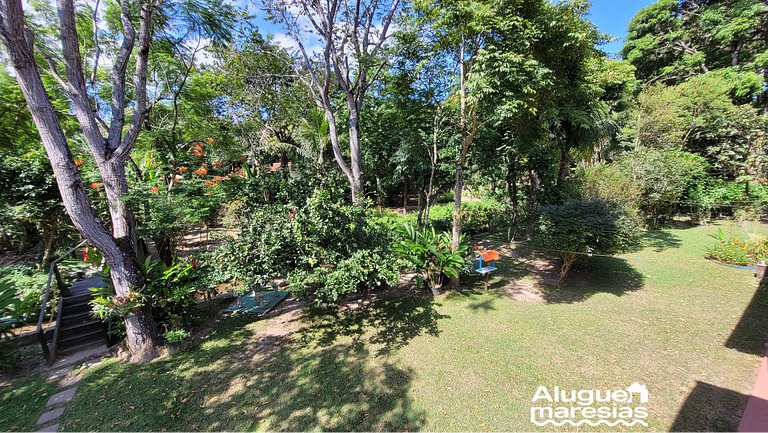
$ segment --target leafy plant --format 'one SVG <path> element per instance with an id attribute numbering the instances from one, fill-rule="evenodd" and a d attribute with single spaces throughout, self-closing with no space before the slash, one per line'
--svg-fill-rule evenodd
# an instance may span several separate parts
<path id="1" fill-rule="evenodd" d="M 183 329 L 176 329 L 174 330 L 168 331 L 163 334 L 164 339 L 169 343 L 176 344 L 180 343 L 185 340 L 190 336 L 189 332 Z"/>
<path id="2" fill-rule="evenodd" d="M 559 251 L 563 259 L 563 265 L 561 271 L 561 280 L 564 278 L 579 253 L 610 254 L 620 254 L 634 249 L 639 243 L 639 224 L 632 212 L 621 201 L 606 199 L 587 199 L 583 200 L 570 200 L 561 205 L 551 205 L 543 208 L 539 217 L 536 238 L 537 243 L 547 248 Z"/>
<path id="3" fill-rule="evenodd" d="M 722 229 L 718 229 L 717 233 L 709 235 L 718 242 L 706 249 L 707 257 L 722 262 L 736 265 L 747 266 L 762 262 L 768 262 L 768 237 L 758 234 L 752 234 L 745 240 L 726 235 Z"/>
<path id="4" fill-rule="evenodd" d="M 452 251 L 451 244 L 451 236 L 449 232 L 436 233 L 434 228 L 425 228 L 419 229 L 411 224 L 404 224 L 399 231 L 401 238 L 395 245 L 395 251 L 419 273 L 422 280 L 431 288 L 436 288 L 442 285 L 445 277 L 450 278 L 456 278 L 464 267 L 465 258 L 470 246 L 463 236 L 458 248 Z"/>
<path id="5" fill-rule="evenodd" d="M 394 260 L 375 251 L 367 250 L 360 250 L 353 253 L 351 257 L 341 260 L 336 267 L 329 265 L 315 268 L 310 272 L 300 271 L 292 273 L 289 278 L 291 290 L 301 296 L 312 297 L 316 305 L 324 305 L 337 302 L 352 293 L 367 291 L 385 285 L 397 283 L 399 276 L 399 272 Z"/>
<path id="6" fill-rule="evenodd" d="M 47 274 L 40 272 L 29 266 L 12 266 L 0 270 L 0 284 L 15 288 L 15 295 L 18 301 L 14 311 L 18 319 L 22 321 L 26 321 L 38 314 L 41 306 L 42 298 L 47 280 Z"/>

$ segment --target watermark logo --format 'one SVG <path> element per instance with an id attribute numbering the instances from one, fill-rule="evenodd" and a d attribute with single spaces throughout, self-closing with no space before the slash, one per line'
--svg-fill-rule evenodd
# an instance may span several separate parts
<path id="1" fill-rule="evenodd" d="M 645 385 L 638 383 L 634 383 L 624 389 L 606 390 L 587 389 L 579 390 L 564 390 L 557 386 L 551 389 L 545 386 L 539 386 L 532 399 L 531 414 L 531 422 L 538 426 L 562 426 L 568 424 L 572 426 L 588 425 L 594 427 L 604 425 L 614 427 L 622 424 L 627 427 L 640 426 L 647 427 L 649 392 Z"/>

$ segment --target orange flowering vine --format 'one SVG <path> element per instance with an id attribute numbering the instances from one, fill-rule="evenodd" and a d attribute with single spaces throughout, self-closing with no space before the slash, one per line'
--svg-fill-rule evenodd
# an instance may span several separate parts
<path id="1" fill-rule="evenodd" d="M 153 187 L 148 190 L 152 193 L 157 193 L 159 192 L 159 188 L 157 187 Z"/>
<path id="2" fill-rule="evenodd" d="M 90 184 L 90 187 L 93 189 L 98 189 L 102 187 L 103 187 L 103 183 L 98 182 L 94 182 Z"/>
<path id="3" fill-rule="evenodd" d="M 82 166 L 85 162 L 84 160 L 80 159 L 76 160 L 75 159 L 74 164 L 77 168 L 78 167 Z"/>
<path id="4" fill-rule="evenodd" d="M 203 176 L 207 174 L 208 172 L 208 170 L 203 166 L 202 166 L 196 170 L 195 171 L 194 173 L 200 176 Z"/>

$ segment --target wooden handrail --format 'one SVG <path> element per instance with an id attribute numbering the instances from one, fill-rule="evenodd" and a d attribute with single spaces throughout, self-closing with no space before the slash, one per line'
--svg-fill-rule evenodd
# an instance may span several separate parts
<path id="1" fill-rule="evenodd" d="M 57 307 L 57 322 L 55 327 L 50 350 L 49 351 L 49 355 L 48 364 L 51 365 L 55 361 L 60 331 L 59 320 L 61 316 L 64 302 L 61 299 Z"/>
<path id="2" fill-rule="evenodd" d="M 79 248 L 88 243 L 85 239 L 79 243 L 58 258 L 51 262 L 49 269 L 48 276 L 36 329 L 42 347 L 43 353 L 49 363 L 52 362 L 55 355 L 55 338 L 53 351 L 50 350 L 43 329 L 43 324 L 48 302 L 49 302 L 51 285 L 54 274 L 57 276 L 57 282 L 60 286 L 63 285 L 58 272 L 58 264 Z M 57 313 L 61 311 L 61 304 L 57 309 Z M 56 319 L 57 321 L 56 328 L 58 328 L 58 313 Z M 60 291 L 64 288 L 59 287 Z"/>

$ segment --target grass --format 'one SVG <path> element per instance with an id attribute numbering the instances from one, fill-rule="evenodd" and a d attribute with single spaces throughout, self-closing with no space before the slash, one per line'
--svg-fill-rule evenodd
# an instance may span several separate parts
<path id="1" fill-rule="evenodd" d="M 706 227 L 672 228 L 645 234 L 644 250 L 616 258 L 592 257 L 578 260 L 562 287 L 541 286 L 541 300 L 515 300 L 506 295 L 512 280 L 535 285 L 542 276 L 516 259 L 504 259 L 485 292 L 480 281 L 473 281 L 466 291 L 433 298 L 424 296 L 384 301 L 339 313 L 316 313 L 280 326 L 297 326 L 294 333 L 275 332 L 274 323 L 245 316 L 224 319 L 204 342 L 192 349 L 139 367 L 108 360 L 89 370 L 62 419 L 63 430 L 177 430 L 399 430 L 466 431 L 535 430 L 529 419 L 531 398 L 539 384 L 564 388 L 622 388 L 634 382 L 646 383 L 650 391 L 650 430 L 735 430 L 754 376 L 768 328 L 768 287 L 758 291 L 752 273 L 719 265 L 703 259 L 705 246 L 714 241 L 707 236 L 726 224 Z M 753 225 L 752 229 L 768 233 L 765 225 Z M 550 257 L 542 256 L 542 263 L 556 264 Z"/>
<path id="2" fill-rule="evenodd" d="M 35 431 L 35 423 L 37 419 L 45 410 L 45 405 L 49 397 L 56 392 L 55 385 L 46 382 L 43 375 L 36 374 L 17 379 L 6 383 L 0 383 L 0 431 Z"/>

